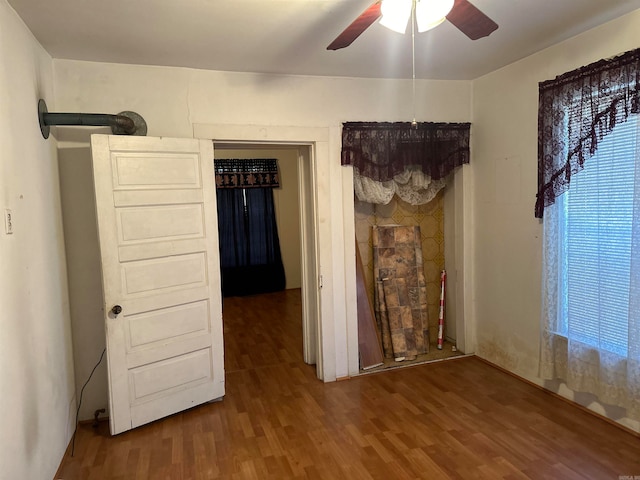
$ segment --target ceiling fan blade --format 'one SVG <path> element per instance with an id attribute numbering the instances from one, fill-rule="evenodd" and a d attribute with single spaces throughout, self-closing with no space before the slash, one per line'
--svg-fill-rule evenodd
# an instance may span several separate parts
<path id="1" fill-rule="evenodd" d="M 327 48 L 327 50 L 337 50 L 348 46 L 357 38 L 373 23 L 381 16 L 381 0 L 378 0 L 370 6 L 343 31 Z"/>
<path id="2" fill-rule="evenodd" d="M 476 40 L 489 35 L 498 28 L 497 24 L 467 0 L 456 0 L 453 8 L 446 18 L 463 33 L 472 40 Z"/>

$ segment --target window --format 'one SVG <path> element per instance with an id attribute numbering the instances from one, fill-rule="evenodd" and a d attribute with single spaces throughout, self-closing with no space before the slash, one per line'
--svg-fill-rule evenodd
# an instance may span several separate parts
<path id="1" fill-rule="evenodd" d="M 640 328 L 640 115 L 631 115 L 626 122 L 619 124 L 599 142 L 596 153 L 585 162 L 584 169 L 573 175 L 569 189 L 555 198 L 555 203 L 546 207 L 544 217 L 543 301 L 540 375 L 543 379 L 562 379 L 573 391 L 593 393 L 603 403 L 624 407 L 629 418 L 640 419 Z"/>
<path id="2" fill-rule="evenodd" d="M 535 216 L 544 220 L 540 359 L 539 376 L 544 379 L 564 381 L 572 391 L 592 393 L 603 403 L 624 408 L 628 418 L 640 421 L 640 268 L 640 48 L 611 58 L 598 61 L 539 84 L 538 133 L 538 187 Z"/>
<path id="3" fill-rule="evenodd" d="M 616 126 L 610 134 L 602 140 L 595 155 L 585 163 L 584 169 L 572 178 L 570 189 L 558 198 L 559 246 L 559 288 L 558 333 L 579 342 L 626 358 L 628 353 L 630 303 L 631 261 L 635 188 L 634 176 L 638 145 L 638 115 L 634 115 L 626 122 Z"/>

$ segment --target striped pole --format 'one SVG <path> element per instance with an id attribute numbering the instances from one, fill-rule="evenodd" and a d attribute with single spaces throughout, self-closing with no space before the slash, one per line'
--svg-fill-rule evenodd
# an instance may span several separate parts
<path id="1" fill-rule="evenodd" d="M 441 276 L 441 289 L 440 300 L 439 315 L 438 328 L 437 345 L 437 349 L 442 350 L 443 346 L 444 336 L 444 307 L 445 293 L 446 271 L 442 269 Z"/>

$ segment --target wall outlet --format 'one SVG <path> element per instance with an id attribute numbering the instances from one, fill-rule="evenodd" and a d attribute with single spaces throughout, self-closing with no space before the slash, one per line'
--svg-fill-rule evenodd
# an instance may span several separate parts
<path id="1" fill-rule="evenodd" d="M 4 217 L 5 223 L 5 233 L 8 234 L 12 234 L 13 232 L 13 218 L 11 210 L 7 208 L 5 208 L 5 213 Z"/>

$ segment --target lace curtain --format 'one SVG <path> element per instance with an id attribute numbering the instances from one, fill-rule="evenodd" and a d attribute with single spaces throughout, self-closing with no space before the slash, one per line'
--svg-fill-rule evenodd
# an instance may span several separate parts
<path id="1" fill-rule="evenodd" d="M 347 122 L 343 124 L 342 139 L 342 165 L 352 165 L 354 169 L 354 187 L 357 198 L 364 202 L 387 205 L 395 194 L 412 205 L 428 204 L 445 185 L 445 179 L 456 167 L 469 162 L 469 145 L 470 123 L 418 123 L 416 127 L 407 122 L 388 123 Z"/>
<path id="2" fill-rule="evenodd" d="M 558 253 L 564 233 L 558 218 L 562 204 L 561 200 L 546 209 L 544 217 L 542 311 L 542 326 L 540 354 L 539 376 L 543 379 L 550 380 L 561 379 L 575 392 L 588 392 L 598 397 L 599 401 L 625 408 L 628 418 L 640 420 L 640 274 L 640 194 L 635 197 L 633 235 L 629 305 L 620 305 L 619 308 L 629 309 L 628 350 L 626 357 L 582 342 L 570 335 L 557 333 L 563 330 L 561 319 L 566 306 L 559 292 L 560 283 L 563 275 L 563 256 Z M 640 185 L 640 161 L 635 171 L 636 185 Z M 598 306 L 603 318 L 616 313 L 606 311 Z"/>
<path id="3" fill-rule="evenodd" d="M 565 196 L 559 195 L 568 190 L 571 175 L 581 170 L 586 159 L 595 155 L 598 144 L 618 123 L 626 121 L 630 113 L 638 113 L 638 77 L 640 70 L 638 61 L 640 49 L 612 60 L 606 60 L 564 75 L 558 85 L 542 87 L 541 96 L 539 127 L 547 130 L 539 133 L 541 151 L 545 152 L 540 164 L 540 189 L 535 215 L 541 217 L 544 208 L 542 307 L 542 323 L 539 374 L 542 379 L 565 381 L 568 387 L 577 392 L 588 392 L 597 396 L 599 401 L 625 408 L 627 417 L 640 420 L 640 161 L 635 161 L 635 170 L 624 172 L 635 179 L 636 192 L 633 202 L 633 220 L 630 252 L 629 303 L 616 306 L 624 312 L 628 311 L 628 346 L 625 355 L 581 341 L 570 321 L 566 321 L 568 307 L 563 285 L 567 283 L 566 222 L 560 220 L 565 214 Z M 592 307 L 598 311 L 600 323 L 594 334 L 601 338 L 607 326 L 607 318 L 616 313 L 598 302 Z M 583 109 L 585 117 L 570 118 Z M 593 103 L 588 101 L 588 93 L 593 94 Z M 640 158 L 640 148 L 637 148 L 635 158 Z M 607 72 L 605 65 L 612 65 L 612 70 Z M 569 117 L 564 114 L 563 109 L 570 111 Z M 587 163 L 587 169 L 598 166 Z M 603 115 L 588 116 L 603 111 Z M 591 293 L 598 291 L 595 284 Z M 553 90 L 559 97 L 554 99 Z"/>
<path id="4" fill-rule="evenodd" d="M 640 48 L 610 59 L 605 59 L 559 76 L 555 79 L 540 83 L 539 89 L 538 138 L 538 188 L 535 212 L 536 218 L 542 218 L 545 207 L 553 204 L 557 196 L 567 190 L 572 176 L 583 168 L 584 162 L 594 154 L 600 141 L 619 123 L 626 121 L 629 115 L 640 111 Z"/>

